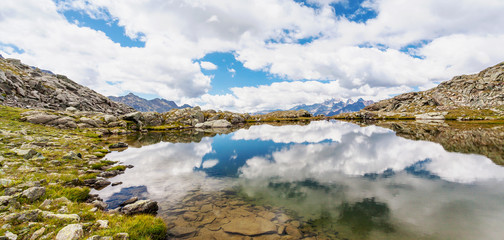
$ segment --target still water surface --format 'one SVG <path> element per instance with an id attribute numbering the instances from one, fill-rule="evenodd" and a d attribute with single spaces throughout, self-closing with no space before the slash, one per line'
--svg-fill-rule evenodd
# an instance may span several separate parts
<path id="1" fill-rule="evenodd" d="M 376 126 L 361 127 L 355 124 L 335 121 L 316 121 L 306 125 L 290 125 L 282 126 L 260 125 L 187 143 L 162 142 L 108 154 L 106 158 L 135 166 L 124 174 L 113 178 L 112 182 L 123 181 L 122 185 L 107 187 L 97 193 L 113 207 L 133 195 L 155 200 L 160 203 L 160 215 L 170 215 L 165 211 L 179 202 L 188 194 L 196 190 L 208 192 L 234 189 L 258 203 L 280 207 L 294 213 L 300 220 L 319 232 L 338 233 L 338 238 L 359 239 L 504 239 L 504 169 L 483 155 L 446 152 L 440 144 L 426 141 L 414 141 L 396 136 L 394 131 Z"/>

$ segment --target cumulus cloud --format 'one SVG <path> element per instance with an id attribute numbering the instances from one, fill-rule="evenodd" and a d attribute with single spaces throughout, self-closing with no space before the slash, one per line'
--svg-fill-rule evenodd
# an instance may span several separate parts
<path id="1" fill-rule="evenodd" d="M 0 9 L 0 30 L 2 34 L 0 54 L 21 59 L 26 63 L 67 75 L 78 82 L 105 94 L 116 95 L 131 91 L 154 94 L 176 101 L 200 102 L 207 106 L 241 110 L 240 106 L 256 110 L 272 106 L 265 101 L 276 102 L 275 106 L 285 108 L 305 101 L 324 100 L 332 96 L 345 98 L 363 96 L 375 99 L 389 97 L 381 92 L 396 94 L 414 87 L 427 88 L 458 74 L 471 73 L 501 61 L 504 53 L 500 45 L 504 40 L 504 2 L 499 0 L 486 0 L 475 2 L 471 0 L 423 0 L 407 1 L 385 0 L 364 1 L 362 6 L 374 10 L 377 16 L 364 22 L 356 22 L 343 16 L 336 16 L 330 3 L 346 4 L 345 0 L 310 0 L 305 4 L 287 0 L 230 1 L 226 0 L 181 0 L 173 1 L 151 0 L 142 1 L 80 0 L 55 1 L 45 0 L 4 0 Z M 247 68 L 260 71 L 285 80 L 281 86 L 273 84 L 251 88 L 233 88 L 228 95 L 208 95 L 213 77 L 202 74 L 202 69 L 210 70 L 216 68 L 200 58 L 211 52 L 233 52 L 238 60 Z M 146 42 L 143 48 L 123 47 L 109 38 L 104 32 L 70 22 L 61 14 L 68 10 L 80 12 L 93 19 L 105 21 L 123 28 L 127 37 Z M 292 87 L 300 97 L 293 97 L 286 94 L 268 95 Z M 253 97 L 254 104 L 244 103 L 252 93 L 264 98 Z M 330 89 L 319 93 L 312 91 L 322 85 Z M 312 38 L 311 43 L 299 44 L 298 40 Z M 25 52 L 13 51 L 13 45 Z M 294 91 L 286 90 L 291 96 Z"/>
<path id="2" fill-rule="evenodd" d="M 200 64 L 201 68 L 207 70 L 215 70 L 219 67 L 218 66 L 210 62 L 205 61 L 201 61 Z"/>

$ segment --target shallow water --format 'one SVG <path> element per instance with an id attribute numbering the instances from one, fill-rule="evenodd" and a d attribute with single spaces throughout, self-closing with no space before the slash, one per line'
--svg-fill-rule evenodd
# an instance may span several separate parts
<path id="1" fill-rule="evenodd" d="M 335 121 L 318 121 L 303 125 L 289 125 L 281 126 L 259 125 L 229 133 L 216 135 L 197 132 L 179 133 L 183 142 L 176 141 L 177 134 L 169 133 L 169 138 L 154 135 L 140 137 L 151 144 L 108 154 L 105 158 L 136 166 L 109 180 L 124 183 L 115 187 L 110 186 L 97 193 L 113 207 L 132 196 L 138 196 L 158 201 L 161 209 L 159 214 L 169 221 L 175 221 L 180 209 L 198 211 L 194 206 L 197 202 L 186 204 L 193 195 L 209 196 L 201 204 L 221 201 L 213 206 L 214 213 L 218 206 L 223 206 L 219 211 L 244 210 L 221 202 L 236 198 L 240 206 L 253 214 L 267 210 L 275 213 L 274 223 L 280 226 L 278 214 L 286 212 L 292 221 L 299 221 L 305 236 L 319 236 L 327 238 L 370 239 L 502 239 L 504 230 L 501 226 L 504 219 L 504 169 L 484 155 L 449 152 L 436 142 L 412 140 L 396 136 L 395 131 L 376 126 L 361 127 L 355 124 Z M 194 225 L 199 231 L 189 236 L 203 234 L 204 225 Z M 156 139 L 173 141 L 155 143 Z M 207 215 L 199 217 L 198 221 L 205 219 Z"/>

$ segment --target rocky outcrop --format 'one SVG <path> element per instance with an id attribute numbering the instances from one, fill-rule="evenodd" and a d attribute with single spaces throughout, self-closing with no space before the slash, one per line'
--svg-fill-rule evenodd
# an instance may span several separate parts
<path id="1" fill-rule="evenodd" d="M 426 91 L 405 93 L 392 98 L 375 103 L 364 108 L 363 111 L 379 112 L 412 113 L 417 113 L 430 112 L 434 111 L 439 112 L 461 109 L 475 110 L 488 109 L 495 112 L 501 116 L 504 109 L 504 62 L 486 69 L 477 74 L 457 76 L 450 80 L 443 82 L 436 87 Z"/>
<path id="2" fill-rule="evenodd" d="M 83 229 L 81 224 L 71 224 L 64 227 L 64 228 L 59 231 L 55 238 L 57 240 L 76 240 L 81 238 L 84 234 Z"/>
<path id="3" fill-rule="evenodd" d="M 105 113 L 114 115 L 118 115 L 133 112 L 134 109 L 124 104 L 115 102 L 104 96 L 67 78 L 66 76 L 54 74 L 26 65 L 15 59 L 6 59 L 0 58 L 0 104 L 15 107 L 49 109 L 62 111 L 70 107 L 82 111 L 88 111 Z M 38 117 L 39 121 L 46 122 L 54 120 L 46 118 Z"/>
<path id="4" fill-rule="evenodd" d="M 192 107 L 186 104 L 182 106 L 178 106 L 175 102 L 164 99 L 157 98 L 150 100 L 145 99 L 138 96 L 130 92 L 128 95 L 117 97 L 113 96 L 109 96 L 110 99 L 117 102 L 125 104 L 132 107 L 136 110 L 142 112 L 156 112 L 161 113 L 166 112 L 172 109 L 177 109 L 190 108 Z"/>
<path id="5" fill-rule="evenodd" d="M 300 110 L 299 110 L 277 111 L 261 115 L 253 115 L 254 119 L 261 121 L 261 120 L 265 120 L 290 119 L 294 119 L 301 118 L 305 117 L 306 118 L 314 116 L 309 112 L 305 110 L 302 109 Z"/>

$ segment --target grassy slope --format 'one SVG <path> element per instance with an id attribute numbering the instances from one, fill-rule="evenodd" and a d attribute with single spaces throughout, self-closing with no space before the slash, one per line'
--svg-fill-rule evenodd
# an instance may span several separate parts
<path id="1" fill-rule="evenodd" d="M 66 154 L 71 151 L 84 155 L 94 155 L 100 158 L 109 150 L 102 147 L 106 144 L 94 132 L 85 130 L 64 130 L 20 121 L 22 112 L 28 110 L 0 106 L 0 142 L 1 162 L 0 179 L 11 179 L 10 183 L 0 186 L 0 195 L 4 195 L 4 190 L 8 187 L 30 182 L 45 180 L 42 184 L 47 190 L 45 195 L 33 203 L 29 203 L 26 199 L 18 198 L 20 205 L 13 208 L 1 210 L 0 214 L 4 216 L 14 212 L 20 212 L 32 209 L 37 209 L 45 199 L 53 199 L 64 196 L 73 202 L 68 205 L 68 214 L 74 213 L 79 215 L 84 226 L 86 236 L 97 235 L 112 236 L 116 233 L 125 232 L 129 234 L 132 239 L 164 239 L 166 232 L 165 223 L 159 218 L 148 215 L 126 216 L 108 214 L 99 210 L 95 212 L 90 211 L 94 206 L 83 202 L 88 198 L 89 189 L 85 187 L 71 187 L 68 183 L 75 179 L 83 180 L 96 177 L 96 174 L 86 174 L 84 170 L 93 169 L 88 160 L 79 159 L 69 160 L 61 158 Z M 0 235 L 4 235 L 7 230 L 18 234 L 21 238 L 30 236 L 37 230 L 43 227 L 47 229 L 44 234 L 50 234 L 51 238 L 55 236 L 59 230 L 69 223 L 58 220 L 50 220 L 39 218 L 36 224 L 30 224 L 26 222 L 7 222 L 0 216 L 0 225 L 9 224 L 13 227 L 6 229 L 0 228 Z M 45 159 L 35 159 L 27 160 L 13 153 L 13 148 L 33 148 L 43 155 Z M 109 220 L 109 228 L 100 230 L 95 222 L 100 220 Z M 65 204 L 56 204 L 48 209 L 40 209 L 55 212 Z M 101 161 L 102 168 L 114 163 L 107 161 Z M 46 143 L 47 147 L 36 147 L 32 144 L 39 144 Z M 59 161 L 62 165 L 52 164 L 53 160 Z"/>

